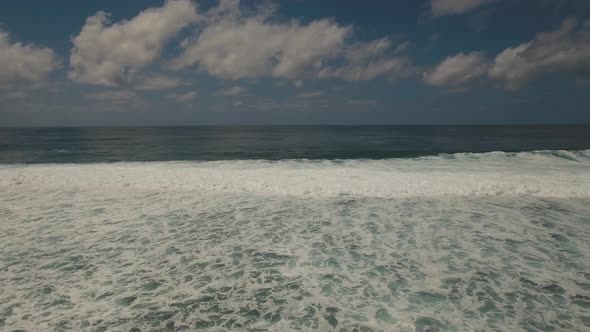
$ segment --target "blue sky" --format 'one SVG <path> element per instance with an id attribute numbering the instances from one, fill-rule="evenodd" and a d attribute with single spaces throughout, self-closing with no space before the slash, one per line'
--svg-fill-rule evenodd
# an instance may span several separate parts
<path id="1" fill-rule="evenodd" d="M 128 1 L 20 0 L 0 3 L 0 126 L 284 124 L 465 124 L 590 123 L 590 0 L 441 0 L 415 1 L 250 1 L 224 0 Z"/>

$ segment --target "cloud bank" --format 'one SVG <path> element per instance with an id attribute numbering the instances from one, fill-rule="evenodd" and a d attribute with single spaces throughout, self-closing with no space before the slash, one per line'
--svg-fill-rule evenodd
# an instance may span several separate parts
<path id="1" fill-rule="evenodd" d="M 284 19 L 275 13 L 275 6 L 267 4 L 253 8 L 246 6 L 238 0 L 221 0 L 207 11 L 199 11 L 196 2 L 188 0 L 167 0 L 161 7 L 149 8 L 126 20 L 111 22 L 108 14 L 102 11 L 88 17 L 79 34 L 72 38 L 68 75 L 72 81 L 88 84 L 122 88 L 127 91 L 172 89 L 189 84 L 185 75 L 178 77 L 180 72 L 196 75 L 199 71 L 222 80 L 232 81 L 244 79 L 273 78 L 302 88 L 304 81 L 318 79 L 335 79 L 347 81 L 366 81 L 378 78 L 399 79 L 414 75 L 417 71 L 412 59 L 406 54 L 409 42 L 394 43 L 388 36 L 368 41 L 359 41 L 355 39 L 353 26 L 341 24 L 332 19 L 321 18 L 306 23 Z M 506 49 L 490 58 L 480 51 L 460 52 L 447 58 L 423 73 L 422 78 L 426 84 L 438 87 L 463 86 L 476 80 L 489 79 L 500 83 L 508 89 L 517 89 L 536 78 L 551 73 L 573 74 L 586 81 L 590 70 L 590 20 L 583 23 L 571 18 L 565 20 L 556 30 L 540 33 L 528 41 Z M 11 41 L 8 33 L 0 29 L 0 88 L 5 89 L 24 82 L 38 84 L 45 81 L 50 73 L 59 67 L 59 61 L 53 49 Z M 454 15 L 469 12 L 498 0 L 430 0 L 430 7 L 434 16 Z M 236 85 L 217 94 L 227 96 L 242 94 L 246 89 Z M 168 94 L 179 100 L 192 100 L 196 95 Z M 167 46 L 176 51 L 165 52 Z"/>

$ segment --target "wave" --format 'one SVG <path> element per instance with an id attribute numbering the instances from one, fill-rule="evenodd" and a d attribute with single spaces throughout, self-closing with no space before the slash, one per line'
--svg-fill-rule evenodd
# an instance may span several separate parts
<path id="1" fill-rule="evenodd" d="M 511 152 L 496 151 L 483 153 L 464 153 L 444 154 L 440 154 L 434 157 L 450 159 L 475 159 L 506 158 L 535 159 L 563 159 L 571 161 L 578 161 L 585 162 L 590 161 L 590 149 L 585 150 L 541 150 L 533 151 Z"/>
<path id="2" fill-rule="evenodd" d="M 526 195 L 542 197 L 590 198 L 590 150 L 572 151 L 549 150 L 545 151 L 519 152 L 462 153 L 405 159 L 365 160 L 283 160 L 279 161 L 257 160 L 212 161 L 190 162 L 183 161 L 157 162 L 130 162 L 83 164 L 0 165 L 0 186 L 15 188 L 76 188 L 122 190 L 136 189 L 145 190 L 192 190 L 231 193 L 319 197 L 422 197 L 448 195 L 469 196 L 515 196 Z"/>
<path id="3" fill-rule="evenodd" d="M 55 153 L 60 154 L 68 154 L 73 153 L 70 150 L 66 149 L 57 149 L 53 150 Z"/>

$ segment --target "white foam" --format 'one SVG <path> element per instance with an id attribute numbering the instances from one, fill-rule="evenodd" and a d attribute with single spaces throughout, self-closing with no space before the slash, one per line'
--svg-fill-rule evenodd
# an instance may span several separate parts
<path id="1" fill-rule="evenodd" d="M 0 166 L 0 187 L 69 188 L 97 188 L 121 190 L 135 189 L 154 190 L 193 190 L 264 195 L 326 197 L 344 196 L 369 197 L 422 197 L 448 195 L 469 196 L 507 196 L 528 195 L 541 197 L 590 198 L 590 154 L 587 150 L 578 152 L 556 151 L 546 151 L 519 153 L 496 152 L 481 154 L 459 154 L 409 159 L 324 161 L 293 160 L 277 161 L 249 160 L 201 162 L 143 162 L 129 163 L 6 165 Z"/>
<path id="2" fill-rule="evenodd" d="M 548 330 L 575 330 L 586 323 L 590 244 L 588 222 L 590 199 L 559 199 L 528 197 L 475 197 L 443 195 L 516 195 L 523 194 L 572 197 L 588 195 L 588 161 L 574 153 L 574 159 L 556 154 L 493 154 L 455 155 L 404 160 L 296 161 L 253 161 L 134 163 L 67 165 L 0 165 L 0 295 L 0 325 L 7 330 L 122 330 L 184 329 L 285 331 L 294 330 L 335 330 L 420 331 L 436 329 L 454 331 L 520 330 L 530 327 Z M 340 194 L 380 197 L 442 195 L 428 198 L 372 199 L 328 198 Z"/>

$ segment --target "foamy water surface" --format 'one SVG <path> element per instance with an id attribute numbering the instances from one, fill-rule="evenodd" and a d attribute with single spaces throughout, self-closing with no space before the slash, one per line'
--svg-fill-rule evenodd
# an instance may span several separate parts
<path id="1" fill-rule="evenodd" d="M 0 165 L 0 330 L 50 331 L 162 331 L 198 330 L 241 331 L 331 330 L 342 331 L 586 331 L 590 329 L 590 159 L 589 151 L 543 151 L 523 153 L 454 154 L 410 159 L 364 160 L 317 160 L 184 162 Z"/>

